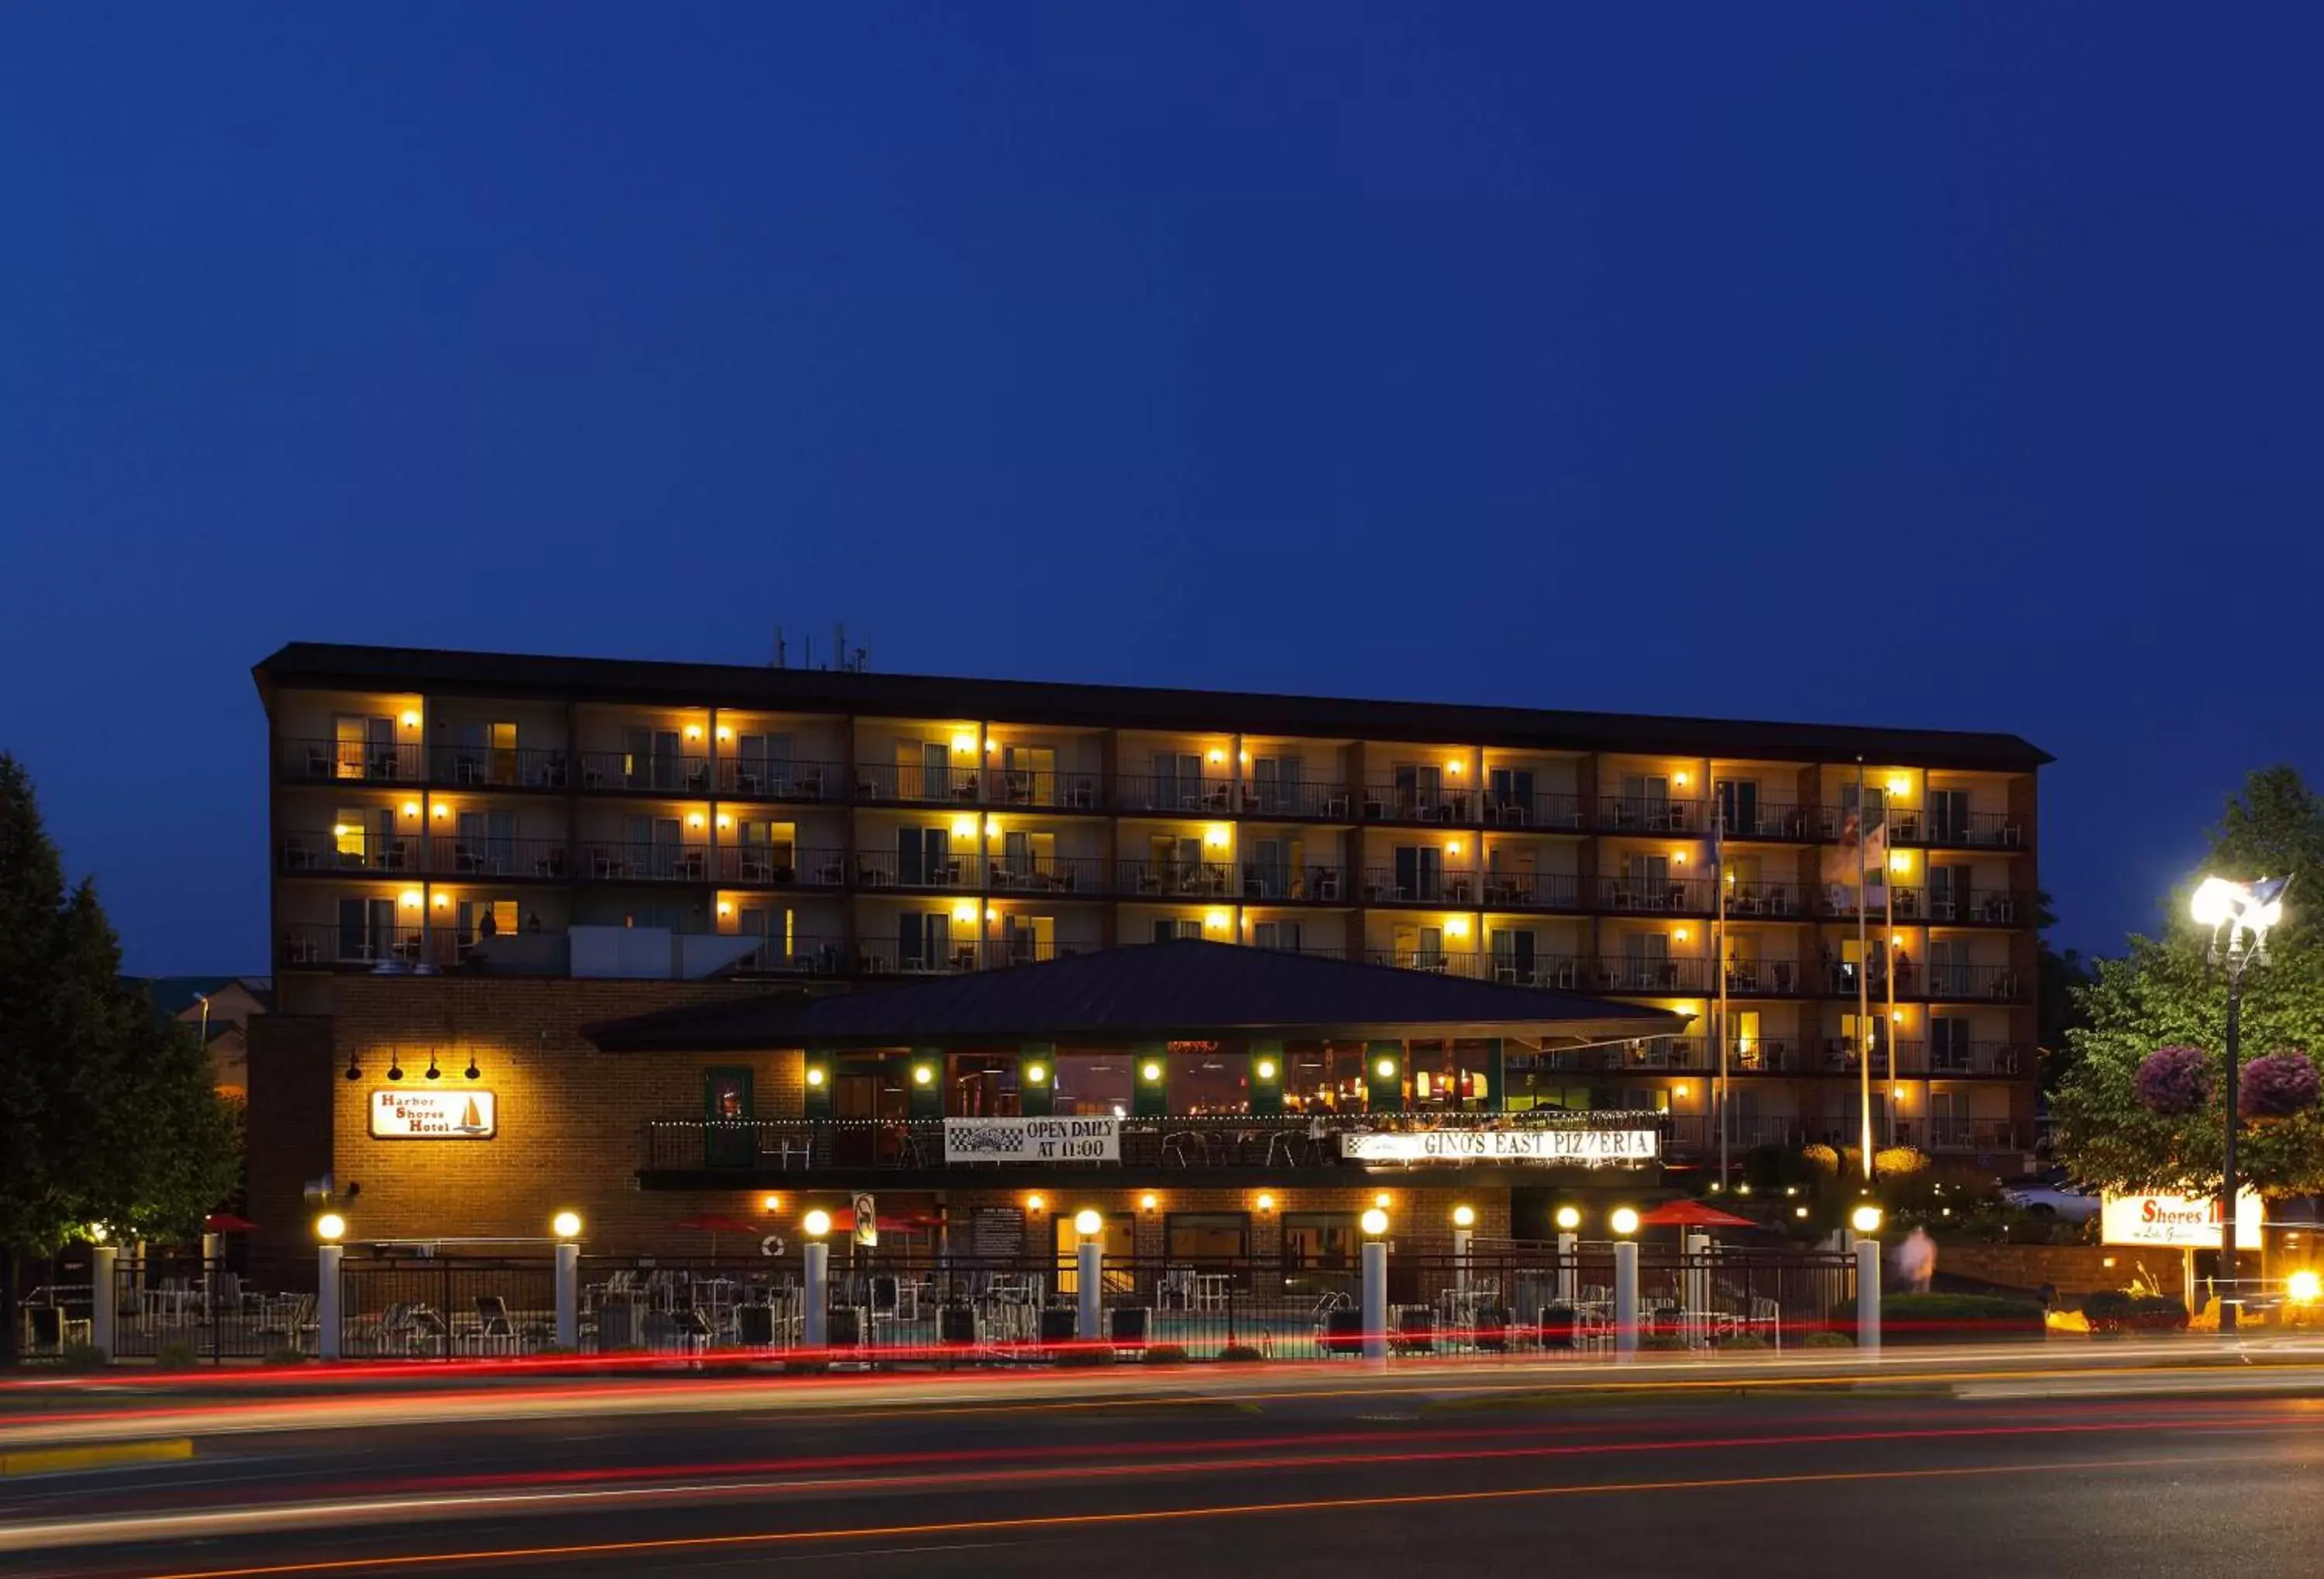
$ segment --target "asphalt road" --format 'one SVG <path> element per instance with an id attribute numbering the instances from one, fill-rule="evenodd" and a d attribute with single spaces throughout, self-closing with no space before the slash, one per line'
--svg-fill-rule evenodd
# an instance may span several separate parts
<path id="1" fill-rule="evenodd" d="M 578 1388 L 558 1410 L 414 1417 L 407 1394 L 375 1424 L 282 1425 L 277 1414 L 199 1438 L 197 1456 L 180 1464 L 0 1480 L 0 1565 L 10 1572 L 208 1574 L 558 1570 L 568 1574 L 842 1573 L 853 1579 L 1071 1574 L 1124 1579 L 1212 1574 L 1538 1575 L 1563 1572 L 1931 1574 L 1957 1572 L 2264 1574 L 2299 1571 L 2324 1537 L 2324 1502 L 2312 1491 L 2324 1453 L 2324 1393 L 2287 1374 L 2282 1397 L 2226 1391 L 2043 1397 L 2051 1389 L 1886 1377 L 1872 1385 L 1756 1390 L 1643 1386 L 1599 1394 L 1545 1390 L 1539 1377 L 1454 1387 L 1422 1375 L 1376 1379 L 1351 1370 L 1320 1385 L 1198 1381 L 1150 1397 L 1047 1396 L 1038 1390 L 904 1389 L 874 1408 L 834 1391 L 678 1410 L 614 1387 L 595 1412 Z"/>

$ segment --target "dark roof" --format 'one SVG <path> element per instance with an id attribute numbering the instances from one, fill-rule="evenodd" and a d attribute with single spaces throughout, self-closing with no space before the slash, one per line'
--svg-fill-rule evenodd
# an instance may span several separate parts
<path id="1" fill-rule="evenodd" d="M 2054 759 L 2015 734 L 1735 720 L 1083 684 L 292 642 L 261 661 L 253 670 L 263 696 L 276 688 L 394 689 L 501 698 L 543 696 L 577 702 L 645 703 L 918 717 L 980 718 L 1059 727 L 1125 727 L 1621 752 L 1626 751 L 1806 762 L 1869 762 L 1991 771 L 2029 771 Z"/>
<path id="2" fill-rule="evenodd" d="M 712 1050 L 847 1045 L 896 1046 L 1024 1041 L 1129 1041 L 1260 1033 L 1283 1037 L 1513 1035 L 1525 1038 L 1670 1035 L 1683 1027 L 1683 1017 L 1662 1010 L 1390 966 L 1351 963 L 1242 946 L 1190 939 L 1105 949 L 1060 960 L 809 999 L 803 994 L 693 1006 L 584 1028 L 585 1037 L 606 1051 Z"/>

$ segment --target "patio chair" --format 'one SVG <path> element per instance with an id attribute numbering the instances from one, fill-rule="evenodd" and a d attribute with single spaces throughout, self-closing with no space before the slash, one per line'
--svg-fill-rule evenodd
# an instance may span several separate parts
<path id="1" fill-rule="evenodd" d="M 93 1324 L 88 1319 L 70 1317 L 63 1307 L 56 1306 L 33 1306 L 25 1308 L 28 1347 L 33 1353 L 60 1353 L 67 1344 L 89 1342 Z"/>

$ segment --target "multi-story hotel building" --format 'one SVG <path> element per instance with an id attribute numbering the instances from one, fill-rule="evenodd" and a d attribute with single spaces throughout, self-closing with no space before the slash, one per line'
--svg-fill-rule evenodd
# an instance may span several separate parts
<path id="1" fill-rule="evenodd" d="M 613 983 L 778 980 L 814 989 L 985 971 L 1175 938 L 1196 938 L 1573 993 L 1674 1012 L 1679 1031 L 1618 1046 L 1508 1060 L 1482 1101 L 1493 1107 L 1662 1110 L 1674 1154 L 1709 1147 L 1715 1002 L 1723 978 L 1734 1144 L 1856 1138 L 1861 1059 L 1869 1050 L 1879 1138 L 2002 1159 L 2029 1149 L 2034 1113 L 2038 750 L 2016 736 L 757 668 L 492 655 L 297 643 L 256 666 L 269 723 L 273 940 L 284 1025 L 336 1010 L 351 977 L 447 978 L 471 995 L 494 982 L 587 981 L 604 1019 Z M 1887 826 L 1894 942 L 1880 897 L 1869 922 L 1871 1014 L 1859 1025 L 1859 928 L 1841 839 L 1856 820 L 1860 780 L 1866 814 Z"/>

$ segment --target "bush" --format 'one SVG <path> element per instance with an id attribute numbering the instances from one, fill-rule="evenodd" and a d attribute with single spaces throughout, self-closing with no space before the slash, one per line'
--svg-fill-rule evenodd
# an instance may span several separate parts
<path id="1" fill-rule="evenodd" d="M 1854 1348 L 1856 1344 L 1854 1337 L 1847 1333 L 1829 1330 L 1810 1332 L 1802 1341 L 1803 1346 L 1812 1348 Z"/>
<path id="2" fill-rule="evenodd" d="M 1053 1355 L 1054 1362 L 1061 1367 L 1093 1368 L 1110 1366 L 1115 1362 L 1114 1352 L 1109 1348 L 1075 1347 L 1058 1349 Z"/>
<path id="3" fill-rule="evenodd" d="M 1683 1334 L 1665 1332 L 1645 1332 L 1638 1336 L 1637 1346 L 1639 1350 L 1663 1352 L 1689 1350 L 1692 1345 Z"/>
<path id="4" fill-rule="evenodd" d="M 2209 1094 L 2210 1074 L 2208 1057 L 2200 1048 L 2181 1044 L 2159 1046 L 2141 1061 L 2135 1076 L 2138 1101 L 2151 1112 L 2166 1116 L 2182 1116 L 2201 1109 Z"/>
<path id="5" fill-rule="evenodd" d="M 1929 1168 L 1931 1162 L 1927 1155 L 1910 1146 L 1893 1146 L 1877 1150 L 1874 1159 L 1876 1174 L 1885 1179 L 1892 1176 L 1903 1177 L 1921 1173 Z"/>
<path id="6" fill-rule="evenodd" d="M 2047 1332 L 2043 1307 L 2037 1301 L 1990 1296 L 1931 1293 L 1885 1296 L 1880 1304 L 1884 1343 L 1937 1343 L 2040 1337 Z"/>
<path id="7" fill-rule="evenodd" d="M 294 1347 L 278 1345 L 269 1349 L 263 1356 L 263 1363 L 270 1366 L 285 1366 L 300 1365 L 308 1362 L 309 1356 Z"/>
<path id="8" fill-rule="evenodd" d="M 1832 1147 L 1827 1144 L 1817 1142 L 1805 1145 L 1799 1153 L 1802 1162 L 1816 1173 L 1826 1176 L 1837 1175 L 1840 1160 L 1839 1152 Z"/>
<path id="9" fill-rule="evenodd" d="M 2190 1314 L 2180 1299 L 2109 1289 L 2090 1295 L 2084 1302 L 2083 1314 L 2092 1336 L 2115 1337 L 2128 1334 L 2184 1331 L 2189 1325 Z"/>
<path id="10" fill-rule="evenodd" d="M 1222 1348 L 1218 1356 L 1221 1362 L 1245 1363 L 1263 1361 L 1265 1357 L 1261 1350 L 1253 1345 L 1242 1344 L 1231 1344 Z"/>
<path id="11" fill-rule="evenodd" d="M 172 1371 L 191 1370 L 199 1362 L 198 1354 L 192 1344 L 180 1340 L 161 1343 L 156 1348 L 155 1365 L 157 1370 Z"/>
<path id="12" fill-rule="evenodd" d="M 1189 1357 L 1184 1345 L 1174 1344 L 1150 1344 L 1144 1349 L 1141 1355 L 1142 1362 L 1148 1364 L 1174 1364 L 1185 1362 Z"/>
<path id="13" fill-rule="evenodd" d="M 2254 1119 L 2287 1118 L 2304 1112 L 2317 1105 L 2319 1086 L 2319 1073 L 2305 1054 L 2295 1050 L 2281 1049 L 2253 1060 L 2244 1067 L 2237 1105 L 2243 1117 Z"/>
<path id="14" fill-rule="evenodd" d="M 102 1369 L 109 1363 L 109 1357 L 105 1350 L 90 1342 L 74 1341 L 64 1344 L 59 1353 L 60 1362 L 67 1371 L 88 1371 Z"/>
<path id="15" fill-rule="evenodd" d="M 1773 1345 L 1766 1337 L 1753 1333 L 1735 1333 L 1721 1338 L 1716 1346 L 1722 1351 L 1764 1351 L 1772 1349 Z"/>

